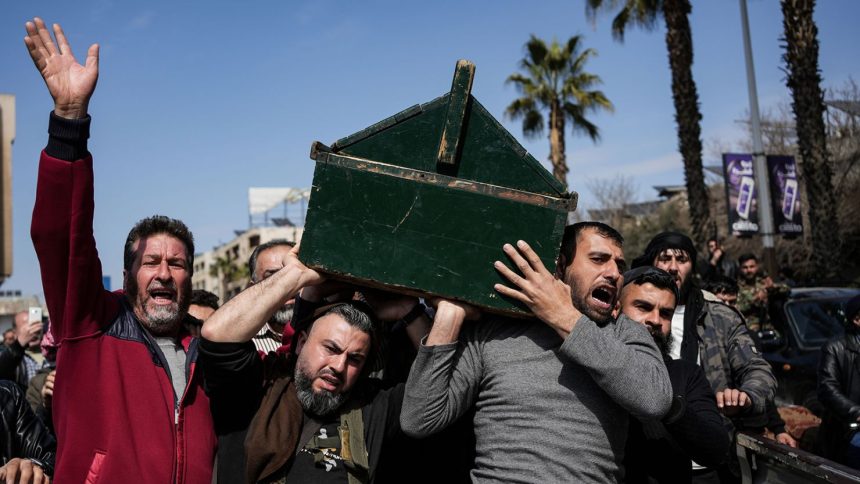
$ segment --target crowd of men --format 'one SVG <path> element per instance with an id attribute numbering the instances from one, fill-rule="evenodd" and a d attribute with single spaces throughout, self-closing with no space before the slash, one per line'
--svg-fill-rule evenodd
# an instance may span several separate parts
<path id="1" fill-rule="evenodd" d="M 98 77 L 98 45 L 91 46 L 83 66 L 76 61 L 59 25 L 53 25 L 54 40 L 42 19 L 27 22 L 25 43 L 54 100 L 47 145 L 41 156 L 31 233 L 39 260 L 50 321 L 49 331 L 22 318 L 0 353 L 0 376 L 14 381 L 0 383 L 3 436 L 1 479 L 11 482 L 134 482 L 138 483 L 333 482 L 737 482 L 740 476 L 731 448 L 736 430 L 773 431 L 781 443 L 796 445 L 783 427 L 773 424 L 776 381 L 750 333 L 768 325 L 763 305 L 777 286 L 759 275 L 754 256 L 733 264 L 716 241 L 710 242 L 706 281 L 724 284 L 707 293 L 699 285 L 697 248 L 687 235 L 661 232 L 628 267 L 622 234 L 600 222 L 583 222 L 566 227 L 556 267 L 548 270 L 525 240 L 503 246 L 507 259 L 493 266 L 509 283 L 493 287 L 500 295 L 522 302 L 534 315 L 529 321 L 485 314 L 463 302 L 434 298 L 425 300 L 345 285 L 301 264 L 298 247 L 280 239 L 257 246 L 250 258 L 248 287 L 223 305 L 212 294 L 190 290 L 195 246 L 191 232 L 180 220 L 158 215 L 140 220 L 129 232 L 124 249 L 123 291 L 104 291 L 93 232 L 93 158 L 86 147 L 91 119 L 87 107 Z M 53 348 L 60 346 L 56 360 L 38 351 Z"/>

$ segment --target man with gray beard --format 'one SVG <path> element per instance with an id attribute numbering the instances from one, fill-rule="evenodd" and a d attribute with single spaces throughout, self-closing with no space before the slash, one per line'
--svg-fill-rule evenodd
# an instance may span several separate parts
<path id="1" fill-rule="evenodd" d="M 188 309 L 194 258 L 194 242 L 190 231 L 181 221 L 158 215 L 140 220 L 129 232 L 124 248 L 123 291 L 109 292 L 103 287 L 101 266 L 93 232 L 94 209 L 94 162 L 87 146 L 91 118 L 87 109 L 99 75 L 99 45 L 91 45 L 83 65 L 77 61 L 59 24 L 50 28 L 38 17 L 26 23 L 25 45 L 55 104 L 48 126 L 49 139 L 40 159 L 31 234 L 39 262 L 46 303 L 51 315 L 51 333 L 59 345 L 53 418 L 58 444 L 55 474 L 65 482 L 120 482 L 210 484 L 216 443 L 210 407 L 196 363 L 198 340 L 187 333 L 183 324 Z M 150 173 L 147 164 L 127 168 L 130 173 L 147 173 L 145 182 L 132 175 L 115 182 L 128 186 L 143 182 L 155 195 L 164 188 L 165 173 Z"/>
<path id="2" fill-rule="evenodd" d="M 262 356 L 276 351 L 284 345 L 283 351 L 288 351 L 293 334 L 293 328 L 289 324 L 292 318 L 295 301 L 291 299 L 277 310 L 252 339 L 255 346 Z M 282 267 L 281 262 L 295 245 L 295 243 L 284 239 L 274 239 L 256 247 L 250 256 L 248 266 L 250 277 L 248 288 L 266 279 Z"/>

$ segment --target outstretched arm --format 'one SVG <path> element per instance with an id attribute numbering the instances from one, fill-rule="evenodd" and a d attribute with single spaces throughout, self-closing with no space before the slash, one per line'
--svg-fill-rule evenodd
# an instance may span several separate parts
<path id="1" fill-rule="evenodd" d="M 296 296 L 301 288 L 321 283 L 324 279 L 320 274 L 304 265 L 298 258 L 299 246 L 295 246 L 284 259 L 282 268 L 271 276 L 247 288 L 220 308 L 207 319 L 202 328 L 201 334 L 203 338 L 213 342 L 231 342 L 236 343 L 250 341 L 276 311 L 288 301 Z"/>
<path id="2" fill-rule="evenodd" d="M 98 75 L 98 46 L 92 45 L 84 66 L 77 62 L 60 26 L 54 25 L 55 43 L 43 20 L 37 18 L 26 24 L 25 44 L 55 103 L 55 111 L 51 117 L 48 146 L 42 154 L 31 229 L 31 235 L 39 259 L 46 302 L 52 315 L 52 330 L 58 340 L 99 331 L 102 323 L 110 320 L 118 308 L 117 301 L 108 296 L 102 285 L 102 274 L 92 230 L 94 208 L 92 160 L 86 149 L 89 128 L 88 103 L 93 93 Z"/>
<path id="3" fill-rule="evenodd" d="M 89 101 L 95 89 L 98 77 L 98 61 L 99 47 L 96 43 L 89 47 L 84 66 L 78 63 L 60 25 L 53 23 L 53 29 L 56 40 L 55 44 L 43 20 L 37 17 L 25 24 L 27 35 L 24 39 L 25 44 L 34 63 L 43 78 L 54 101 L 56 115 L 64 118 L 75 119 L 84 118 L 87 114 Z"/>

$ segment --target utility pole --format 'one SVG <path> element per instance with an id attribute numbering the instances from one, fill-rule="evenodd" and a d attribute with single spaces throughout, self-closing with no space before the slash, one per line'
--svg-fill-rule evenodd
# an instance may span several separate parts
<path id="1" fill-rule="evenodd" d="M 753 149 L 753 159 L 754 177 L 757 190 L 757 205 L 759 229 L 763 248 L 762 259 L 769 276 L 775 276 L 777 272 L 777 265 L 774 244 L 774 221 L 770 193 L 766 160 L 762 140 L 757 92 L 751 44 L 746 0 L 739 0 L 741 13 L 746 68 L 750 108 Z"/>

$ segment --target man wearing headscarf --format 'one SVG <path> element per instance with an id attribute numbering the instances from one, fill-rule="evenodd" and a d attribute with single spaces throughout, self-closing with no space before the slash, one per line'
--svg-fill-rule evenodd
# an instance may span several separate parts
<path id="1" fill-rule="evenodd" d="M 680 303 L 676 306 L 671 325 L 672 343 L 669 353 L 673 359 L 683 359 L 701 365 L 716 396 L 717 405 L 723 415 L 727 430 L 733 438 L 735 428 L 734 419 L 764 418 L 766 402 L 773 399 L 776 387 L 776 380 L 769 365 L 761 356 L 747 330 L 742 316 L 734 309 L 723 303 L 712 294 L 702 291 L 694 280 L 697 253 L 692 240 L 685 235 L 675 232 L 663 232 L 654 237 L 649 243 L 643 255 L 633 260 L 633 268 L 651 265 L 671 273 L 680 292 Z M 712 479 L 719 473 L 720 481 L 733 481 L 733 469 L 706 469 L 694 463 L 694 481 Z"/>

